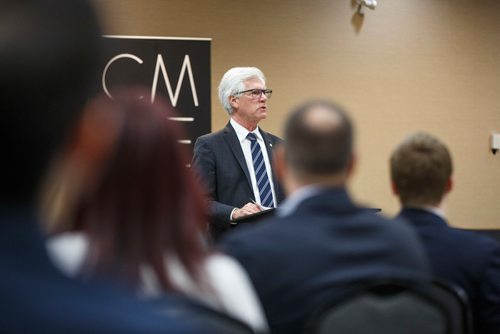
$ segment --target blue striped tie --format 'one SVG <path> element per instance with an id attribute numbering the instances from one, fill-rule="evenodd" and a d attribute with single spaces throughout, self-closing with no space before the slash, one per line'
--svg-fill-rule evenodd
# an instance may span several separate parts
<path id="1" fill-rule="evenodd" d="M 247 137 L 251 142 L 251 151 L 254 169 L 255 174 L 260 197 L 260 202 L 262 206 L 267 207 L 274 207 L 274 203 L 272 193 L 270 181 L 268 176 L 264 159 L 260 146 L 257 141 L 256 135 L 253 133 L 249 133 Z"/>

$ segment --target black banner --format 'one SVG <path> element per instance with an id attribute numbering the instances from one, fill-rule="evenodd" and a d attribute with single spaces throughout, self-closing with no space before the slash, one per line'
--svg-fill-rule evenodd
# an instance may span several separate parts
<path id="1" fill-rule="evenodd" d="M 127 85 L 140 86 L 144 87 L 150 92 L 149 96 L 139 97 L 154 101 L 159 95 L 176 109 L 178 116 L 172 119 L 181 123 L 186 130 L 188 137 L 179 141 L 183 145 L 188 145 L 191 153 L 196 137 L 211 132 L 210 45 L 210 39 L 204 38 L 151 37 L 135 36 L 104 36 L 105 50 L 105 63 L 101 75 L 100 90 L 112 98 L 114 89 Z"/>

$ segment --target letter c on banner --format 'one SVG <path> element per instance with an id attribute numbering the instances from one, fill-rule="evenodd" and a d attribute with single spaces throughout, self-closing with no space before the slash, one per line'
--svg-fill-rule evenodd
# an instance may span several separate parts
<path id="1" fill-rule="evenodd" d="M 107 96 L 113 99 L 113 98 L 109 92 L 106 85 L 106 76 L 108 69 L 112 63 L 113 63 L 117 60 L 123 58 L 130 58 L 134 60 L 139 64 L 143 64 L 143 60 L 136 56 L 132 54 L 124 53 L 125 54 L 120 54 L 112 58 L 106 65 L 103 72 L 102 79 L 102 85 L 103 89 Z"/>

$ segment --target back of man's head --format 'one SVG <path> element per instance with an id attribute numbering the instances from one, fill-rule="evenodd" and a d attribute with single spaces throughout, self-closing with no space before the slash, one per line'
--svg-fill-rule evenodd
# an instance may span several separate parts
<path id="1" fill-rule="evenodd" d="M 90 83 L 95 80 L 100 59 L 99 44 L 100 31 L 95 15 L 87 1 L 80 0 L 2 0 L 0 14 L 0 108 L 2 115 L 0 136 L 2 163 L 2 172 L 0 176 L 0 204 L 5 205 L 19 205 L 28 204 L 33 201 L 41 178 L 54 151 L 60 147 L 70 127 L 76 119 L 89 93 Z"/>
<path id="2" fill-rule="evenodd" d="M 351 163 L 353 151 L 353 127 L 349 118 L 342 108 L 330 102 L 321 100 L 314 100 L 300 106 L 292 112 L 285 126 L 285 157 L 287 164 L 294 172 L 297 177 L 304 179 L 319 177 L 327 177 L 344 173 Z"/>
<path id="3" fill-rule="evenodd" d="M 418 206 L 427 205 L 434 206 L 439 205 L 447 189 L 452 173 L 452 161 L 451 156 L 446 146 L 436 138 L 426 133 L 419 132 L 408 137 L 398 146 L 392 154 L 390 160 L 391 178 L 401 202 L 405 206 Z"/>

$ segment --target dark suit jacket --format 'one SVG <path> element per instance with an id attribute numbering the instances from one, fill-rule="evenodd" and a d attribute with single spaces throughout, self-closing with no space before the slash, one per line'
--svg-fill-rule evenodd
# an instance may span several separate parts
<path id="1" fill-rule="evenodd" d="M 484 236 L 470 232 L 449 227 L 444 219 L 434 214 L 424 210 L 404 208 L 398 216 L 410 222 L 416 229 L 427 251 L 434 274 L 438 277 L 452 282 L 464 288 L 469 297 L 473 309 L 476 333 L 480 334 L 495 333 L 500 333 L 500 244 L 494 240 Z"/>
<path id="2" fill-rule="evenodd" d="M 250 228 L 237 230 L 226 236 L 221 242 L 222 250 L 235 257 L 248 272 L 262 303 L 273 334 L 280 333 L 292 334 L 301 332 L 305 319 L 316 306 L 318 301 L 324 293 L 343 289 L 354 282 L 381 277 L 393 277 L 413 280 L 426 279 L 430 270 L 424 252 L 414 232 L 408 225 L 401 222 L 389 221 L 372 211 L 355 206 L 350 200 L 345 190 L 341 188 L 326 190 L 303 201 L 291 215 L 283 217 L 276 217 Z"/>
<path id="3" fill-rule="evenodd" d="M 164 316 L 153 315 L 153 310 L 140 303 L 126 293 L 101 284 L 71 280 L 59 272 L 49 260 L 41 233 L 33 217 L 25 215 L 7 214 L 0 207 L 0 332 L 47 333 L 200 333 L 200 331 L 192 329 L 179 320 Z M 164 301 L 164 308 L 169 306 L 168 299 Z"/>
<path id="4" fill-rule="evenodd" d="M 206 187 L 207 194 L 210 199 L 212 216 L 211 233 L 216 239 L 231 227 L 229 219 L 231 212 L 234 208 L 240 208 L 251 200 L 255 200 L 249 173 L 242 149 L 234 128 L 228 123 L 225 128 L 217 132 L 205 135 L 198 138 L 195 143 L 192 165 L 200 176 Z M 282 141 L 279 138 L 258 128 L 265 142 L 268 155 L 272 166 L 273 152 L 273 147 Z M 285 197 L 273 170 L 272 175 L 275 193 L 278 203 Z"/>

